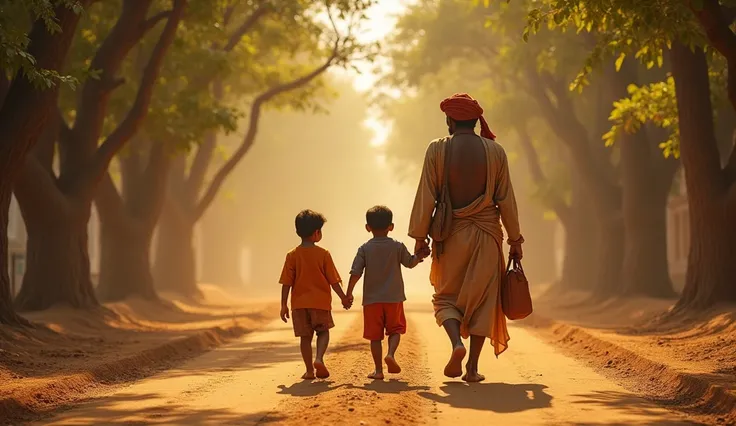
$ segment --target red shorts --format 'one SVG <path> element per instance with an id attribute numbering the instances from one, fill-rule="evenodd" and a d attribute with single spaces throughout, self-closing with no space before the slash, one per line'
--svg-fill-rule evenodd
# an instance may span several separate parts
<path id="1" fill-rule="evenodd" d="M 404 312 L 403 303 L 376 303 L 363 306 L 364 324 L 364 338 L 373 341 L 384 340 L 384 331 L 386 336 L 394 334 L 406 334 L 406 321 Z"/>

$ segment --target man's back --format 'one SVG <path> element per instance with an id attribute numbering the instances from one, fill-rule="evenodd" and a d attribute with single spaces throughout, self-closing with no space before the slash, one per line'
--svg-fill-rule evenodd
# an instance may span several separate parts
<path id="1" fill-rule="evenodd" d="M 451 153 L 448 178 L 448 184 L 452 205 L 454 209 L 465 207 L 484 194 L 486 190 L 487 176 L 487 153 L 484 141 L 478 136 L 472 133 L 456 133 L 450 145 Z"/>

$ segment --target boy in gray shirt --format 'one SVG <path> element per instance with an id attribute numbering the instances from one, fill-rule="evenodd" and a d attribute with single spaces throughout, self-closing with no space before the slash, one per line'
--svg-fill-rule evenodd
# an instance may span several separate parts
<path id="1" fill-rule="evenodd" d="M 405 300 L 404 285 L 401 270 L 401 265 L 412 269 L 430 254 L 423 252 L 412 256 L 404 244 L 387 236 L 394 228 L 392 211 L 386 206 L 374 206 L 366 212 L 366 230 L 372 233 L 374 237 L 359 248 L 351 268 L 347 296 L 349 300 L 353 300 L 352 292 L 365 270 L 363 289 L 364 338 L 371 342 L 371 351 L 376 369 L 367 377 L 378 380 L 383 380 L 382 345 L 384 334 L 388 337 L 388 352 L 385 358 L 389 373 L 396 374 L 402 371 L 395 359 L 395 353 L 399 344 L 401 335 L 406 333 L 406 321 L 403 306 Z"/>

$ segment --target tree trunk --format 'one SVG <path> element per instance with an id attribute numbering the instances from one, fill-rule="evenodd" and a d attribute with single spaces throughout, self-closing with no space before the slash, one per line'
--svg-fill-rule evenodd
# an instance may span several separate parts
<path id="1" fill-rule="evenodd" d="M 675 295 L 669 274 L 667 254 L 666 208 L 669 193 L 676 168 L 674 161 L 667 162 L 660 153 L 652 153 L 653 145 L 647 135 L 646 129 L 641 129 L 638 133 L 625 135 L 620 142 L 623 194 L 623 215 L 625 239 L 622 280 L 622 295 L 641 295 L 653 297 L 671 297 Z"/>
<path id="2" fill-rule="evenodd" d="M 90 265 L 88 249 L 87 226 L 89 214 L 57 214 L 54 221 L 41 224 L 26 220 L 28 233 L 27 248 L 27 267 L 20 292 L 16 300 L 16 306 L 23 311 L 34 311 L 47 309 L 58 303 L 64 303 L 76 308 L 90 308 L 98 305 L 90 275 Z M 89 206 L 85 209 L 79 209 L 89 212 Z"/>
<path id="3" fill-rule="evenodd" d="M 736 216 L 736 191 L 734 187 L 733 177 L 727 176 L 722 168 L 714 128 L 708 76 L 708 66 L 704 52 L 697 47 L 694 52 L 687 46 L 677 43 L 671 50 L 678 108 L 681 142 L 681 157 L 685 173 L 689 207 L 691 240 L 685 286 L 682 296 L 677 305 L 678 309 L 704 309 L 721 302 L 736 301 Z M 729 73 L 736 71 L 729 68 Z"/>
<path id="4" fill-rule="evenodd" d="M 155 290 L 150 260 L 152 235 L 147 229 L 134 223 L 124 223 L 120 222 L 113 224 L 104 220 L 101 224 L 101 250 L 100 281 L 98 292 L 100 299 L 104 301 L 119 301 L 133 295 L 142 297 L 149 300 L 158 300 L 158 296 Z"/>
<path id="5" fill-rule="evenodd" d="M 201 295 L 196 283 L 196 257 L 193 242 L 195 222 L 176 212 L 171 200 L 166 200 L 158 225 L 156 241 L 156 255 L 154 269 L 155 282 L 158 290 L 171 291 L 190 296 L 197 297 Z"/>
<path id="6" fill-rule="evenodd" d="M 572 201 L 570 211 L 570 220 L 563 222 L 565 233 L 565 252 L 562 269 L 561 280 L 561 288 L 571 290 L 592 290 L 595 286 L 597 266 L 598 231 L 595 219 L 595 215 L 589 199 L 586 195 L 577 178 L 572 178 Z"/>
<path id="7" fill-rule="evenodd" d="M 235 220 L 232 216 L 230 206 L 220 206 L 207 212 L 207 216 L 201 221 L 202 227 L 203 260 L 202 265 L 202 281 L 216 284 L 225 287 L 239 288 L 244 286 L 240 270 L 242 249 L 243 247 L 241 233 L 236 231 Z"/>

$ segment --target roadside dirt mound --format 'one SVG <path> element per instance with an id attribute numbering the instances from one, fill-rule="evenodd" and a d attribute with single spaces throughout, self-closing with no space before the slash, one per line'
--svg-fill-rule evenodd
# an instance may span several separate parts
<path id="1" fill-rule="evenodd" d="M 563 301 L 551 299 L 547 296 L 534 306 L 538 312 L 526 323 L 545 331 L 546 335 L 572 356 L 584 359 L 605 375 L 622 381 L 627 387 L 660 403 L 693 414 L 706 416 L 705 421 L 722 424 L 736 424 L 736 332 L 736 307 L 728 306 L 697 314 L 672 316 L 669 311 L 675 300 L 629 299 L 618 299 L 596 304 L 581 304 L 571 307 Z"/>
<path id="2" fill-rule="evenodd" d="M 151 302 L 140 300 L 129 300 L 92 311 L 82 311 L 59 307 L 25 316 L 36 324 L 34 328 L 22 329 L 0 327 L 0 418 L 21 420 L 33 418 L 42 413 L 90 394 L 107 390 L 111 386 L 140 378 L 221 344 L 225 341 L 243 334 L 268 321 L 276 314 L 276 305 L 251 302 L 234 307 L 222 305 L 209 307 L 205 304 L 191 305 L 176 301 Z"/>

